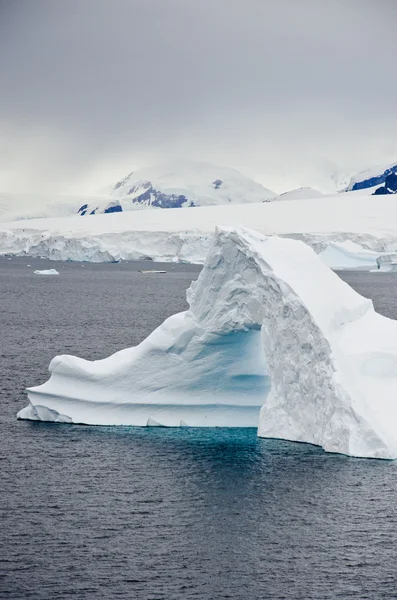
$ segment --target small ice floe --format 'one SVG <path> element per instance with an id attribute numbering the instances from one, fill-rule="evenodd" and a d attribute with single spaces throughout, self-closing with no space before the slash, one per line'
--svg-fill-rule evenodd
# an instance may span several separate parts
<path id="1" fill-rule="evenodd" d="M 168 272 L 165 270 L 145 270 L 143 269 L 138 271 L 141 273 L 145 273 L 146 274 L 150 273 L 155 274 L 163 274 Z"/>
<path id="2" fill-rule="evenodd" d="M 59 275 L 59 272 L 55 269 L 51 269 L 47 270 L 36 270 L 35 269 L 34 274 L 43 275 Z"/>

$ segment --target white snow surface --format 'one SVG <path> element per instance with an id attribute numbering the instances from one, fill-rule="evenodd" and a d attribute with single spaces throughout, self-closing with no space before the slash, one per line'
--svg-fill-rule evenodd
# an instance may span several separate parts
<path id="1" fill-rule="evenodd" d="M 259 422 L 258 435 L 316 444 L 328 451 L 361 457 L 397 459 L 397 322 L 376 314 L 371 301 L 360 296 L 325 265 L 307 245 L 295 240 L 264 236 L 257 232 L 243 229 L 218 228 L 202 271 L 187 293 L 190 310 L 170 317 L 137 347 L 123 350 L 104 360 L 91 362 L 72 356 L 55 357 L 50 365 L 51 379 L 43 385 L 28 389 L 29 405 L 18 413 L 18 418 L 71 423 L 180 426 L 254 426 Z"/>
<path id="2" fill-rule="evenodd" d="M 397 252 L 397 203 L 390 196 L 372 196 L 365 192 L 352 192 L 310 199 L 251 204 L 155 210 L 79 217 L 38 219 L 0 223 L 0 254 L 5 255 L 43 257 L 55 260 L 67 260 L 100 262 L 147 258 L 165 262 L 172 261 L 202 263 L 207 253 L 216 225 L 241 226 L 256 229 L 267 235 L 276 234 L 301 239 L 311 246 L 318 252 L 324 251 L 329 243 L 353 242 L 361 246 L 367 260 L 369 251 L 379 254 Z M 327 263 L 334 267 L 343 267 L 338 256 L 336 264 Z M 338 247 L 346 255 L 347 247 Z M 358 256 L 358 266 L 363 264 Z M 362 252 L 356 247 L 356 254 Z"/>
<path id="3" fill-rule="evenodd" d="M 55 269 L 51 269 L 47 270 L 36 270 L 35 269 L 34 274 L 41 275 L 59 275 L 59 272 Z"/>
<path id="4" fill-rule="evenodd" d="M 314 198 L 319 198 L 325 195 L 318 190 L 310 187 L 301 187 L 296 189 L 290 190 L 279 195 L 274 198 L 275 201 L 298 200 Z"/>

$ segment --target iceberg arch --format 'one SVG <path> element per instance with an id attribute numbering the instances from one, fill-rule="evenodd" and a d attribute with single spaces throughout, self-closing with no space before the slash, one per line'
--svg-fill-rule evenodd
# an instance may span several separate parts
<path id="1" fill-rule="evenodd" d="M 98 424 L 185 426 L 257 426 L 259 436 L 313 443 L 328 451 L 363 457 L 397 458 L 397 322 L 376 314 L 371 301 L 360 296 L 325 265 L 308 246 L 297 240 L 265 236 L 246 229 L 217 228 L 204 268 L 187 293 L 190 310 L 170 317 L 137 347 L 121 351 L 102 361 L 89 362 L 72 356 L 55 357 L 50 365 L 51 378 L 47 383 L 28 390 L 29 405 L 18 413 L 19 418 Z"/>

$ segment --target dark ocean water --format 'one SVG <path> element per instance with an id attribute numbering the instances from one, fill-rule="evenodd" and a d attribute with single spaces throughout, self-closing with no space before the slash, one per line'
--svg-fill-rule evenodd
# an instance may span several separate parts
<path id="1" fill-rule="evenodd" d="M 31 259 L 0 259 L 0 398 L 0 515 L 0 597 L 14 600 L 99 599 L 175 600 L 358 599 L 397 599 L 397 462 L 354 459 L 325 453 L 309 445 L 257 439 L 255 430 L 131 428 L 92 427 L 22 422 L 15 420 L 16 411 L 27 404 L 23 387 L 44 382 L 51 357 L 59 353 L 74 353 L 90 359 L 102 358 L 119 349 L 138 343 L 170 314 L 185 309 L 185 290 L 200 268 L 184 265 L 166 265 L 167 275 L 144 275 L 137 272 L 138 264 L 89 265 L 53 263 Z M 363 294 L 373 298 L 378 311 L 397 318 L 397 275 L 391 274 L 346 273 L 342 276 Z M 33 276 L 33 269 L 53 266 L 62 273 L 58 278 Z"/>

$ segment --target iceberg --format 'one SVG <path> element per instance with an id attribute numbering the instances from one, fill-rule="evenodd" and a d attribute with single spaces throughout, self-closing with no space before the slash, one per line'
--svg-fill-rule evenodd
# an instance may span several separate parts
<path id="1" fill-rule="evenodd" d="M 18 418 L 61 422 L 106 425 L 181 426 L 258 426 L 258 436 L 317 444 L 327 451 L 362 457 L 397 459 L 397 322 L 377 314 L 371 301 L 360 296 L 325 265 L 310 247 L 301 241 L 265 235 L 247 229 L 217 228 L 202 271 L 187 293 L 189 310 L 170 317 L 137 347 L 123 350 L 104 360 L 91 362 L 72 356 L 55 357 L 50 364 L 51 379 L 42 385 L 28 389 L 29 405 L 18 413 Z"/>
<path id="2" fill-rule="evenodd" d="M 347 269 L 363 269 L 370 270 L 375 268 L 377 264 L 377 260 L 380 256 L 379 252 L 372 250 L 365 249 L 360 245 L 350 240 L 342 242 L 329 242 L 324 250 L 319 253 L 319 256 L 324 263 L 331 268 L 340 270 Z"/>
<path id="3" fill-rule="evenodd" d="M 46 270 L 36 270 L 35 269 L 34 274 L 41 275 L 59 275 L 59 272 L 55 269 L 50 269 Z"/>
<path id="4" fill-rule="evenodd" d="M 387 254 L 386 253 L 379 256 L 376 261 L 377 265 L 377 269 L 373 269 L 372 271 L 377 272 L 397 272 L 397 253 Z"/>

